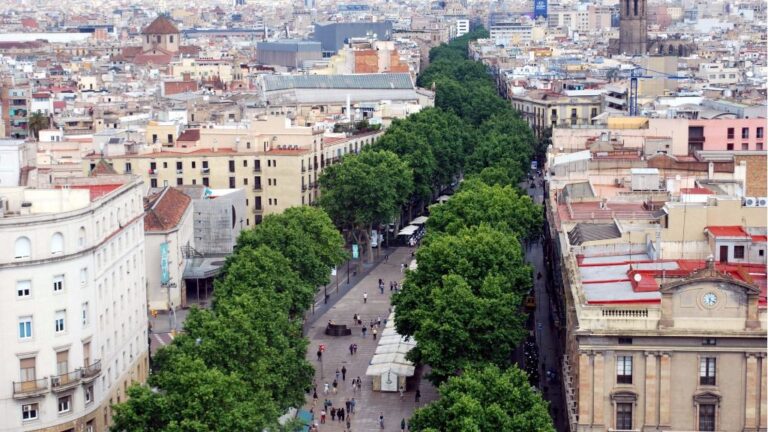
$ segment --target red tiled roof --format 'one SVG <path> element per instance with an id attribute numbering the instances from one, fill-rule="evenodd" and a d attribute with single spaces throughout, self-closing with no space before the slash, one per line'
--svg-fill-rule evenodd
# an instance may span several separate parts
<path id="1" fill-rule="evenodd" d="M 150 25 L 143 29 L 142 34 L 178 34 L 179 32 L 178 28 L 171 22 L 166 18 L 162 16 L 158 16 Z"/>
<path id="2" fill-rule="evenodd" d="M 191 202 L 191 198 L 176 188 L 169 187 L 156 194 L 147 197 L 147 203 L 145 206 L 146 213 L 144 217 L 144 223 L 145 231 L 166 231 L 175 227 L 179 224 L 182 218 Z"/>
<path id="3" fill-rule="evenodd" d="M 113 175 L 118 174 L 111 165 L 102 159 L 97 162 L 95 167 L 90 171 L 90 176 L 105 175 Z"/>
<path id="4" fill-rule="evenodd" d="M 744 230 L 741 226 L 709 226 L 705 228 L 712 236 L 717 237 L 729 237 L 748 238 L 750 237 Z"/>
<path id="5" fill-rule="evenodd" d="M 177 142 L 182 141 L 191 142 L 195 142 L 200 140 L 200 129 L 187 129 L 177 138 Z"/>
<path id="6" fill-rule="evenodd" d="M 715 193 L 706 188 L 701 188 L 695 187 L 697 188 L 681 188 L 681 193 L 686 194 L 700 194 L 698 195 L 705 194 L 713 194 Z"/>
<path id="7" fill-rule="evenodd" d="M 67 187 L 71 189 L 87 189 L 89 192 L 90 201 L 94 201 L 103 196 L 108 194 L 114 190 L 122 186 L 122 184 L 100 184 L 98 185 L 68 185 Z M 61 188 L 63 186 L 57 186 L 57 188 Z"/>
<path id="8" fill-rule="evenodd" d="M 752 235 L 751 238 L 752 238 L 752 242 L 756 243 L 759 242 L 768 242 L 768 236 L 764 235 Z"/>
<path id="9" fill-rule="evenodd" d="M 151 64 L 158 65 L 166 65 L 171 62 L 172 56 L 168 54 L 149 54 L 144 53 L 136 55 L 132 62 L 137 65 L 147 65 Z"/>

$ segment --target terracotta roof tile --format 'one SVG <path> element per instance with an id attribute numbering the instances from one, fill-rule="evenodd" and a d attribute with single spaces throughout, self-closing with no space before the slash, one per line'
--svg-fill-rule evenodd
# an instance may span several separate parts
<path id="1" fill-rule="evenodd" d="M 187 129 L 177 138 L 177 142 L 180 141 L 191 142 L 195 142 L 200 140 L 200 129 Z"/>
<path id="2" fill-rule="evenodd" d="M 114 175 L 118 174 L 110 164 L 103 159 L 102 159 L 97 162 L 95 167 L 90 171 L 90 176 L 107 175 Z"/>
<path id="3" fill-rule="evenodd" d="M 158 16 L 150 25 L 143 29 L 142 34 L 178 34 L 179 32 L 178 28 L 170 21 L 166 18 L 162 16 Z"/>
<path id="4" fill-rule="evenodd" d="M 169 187 L 156 194 L 151 195 L 146 198 L 144 222 L 145 231 L 165 231 L 176 227 L 180 222 L 187 209 L 191 202 L 191 198 L 176 188 Z"/>

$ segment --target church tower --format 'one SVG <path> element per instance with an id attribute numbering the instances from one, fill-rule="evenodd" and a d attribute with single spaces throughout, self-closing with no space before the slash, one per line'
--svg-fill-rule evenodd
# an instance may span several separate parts
<path id="1" fill-rule="evenodd" d="M 647 52 L 647 0 L 620 0 L 620 22 L 619 53 L 629 55 L 645 55 Z"/>

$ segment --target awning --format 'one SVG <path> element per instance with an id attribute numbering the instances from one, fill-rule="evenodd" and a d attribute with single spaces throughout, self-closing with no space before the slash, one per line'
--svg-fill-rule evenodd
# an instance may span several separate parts
<path id="1" fill-rule="evenodd" d="M 183 279 L 204 279 L 216 276 L 225 262 L 225 257 L 202 258 L 196 257 L 194 258 L 188 258 L 183 274 Z"/>
<path id="2" fill-rule="evenodd" d="M 418 226 L 414 225 L 408 225 L 399 231 L 398 236 L 404 235 L 406 236 L 410 236 L 414 234 L 419 228 Z"/>
<path id="3" fill-rule="evenodd" d="M 423 225 L 427 222 L 428 218 L 429 217 L 423 216 L 419 216 L 410 222 L 410 225 Z"/>

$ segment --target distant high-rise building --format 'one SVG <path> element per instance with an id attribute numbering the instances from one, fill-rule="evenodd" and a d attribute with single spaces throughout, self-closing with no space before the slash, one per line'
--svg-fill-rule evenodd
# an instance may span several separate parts
<path id="1" fill-rule="evenodd" d="M 620 4 L 620 24 L 619 53 L 630 55 L 644 55 L 647 51 L 647 8 L 646 0 L 622 0 Z"/>

